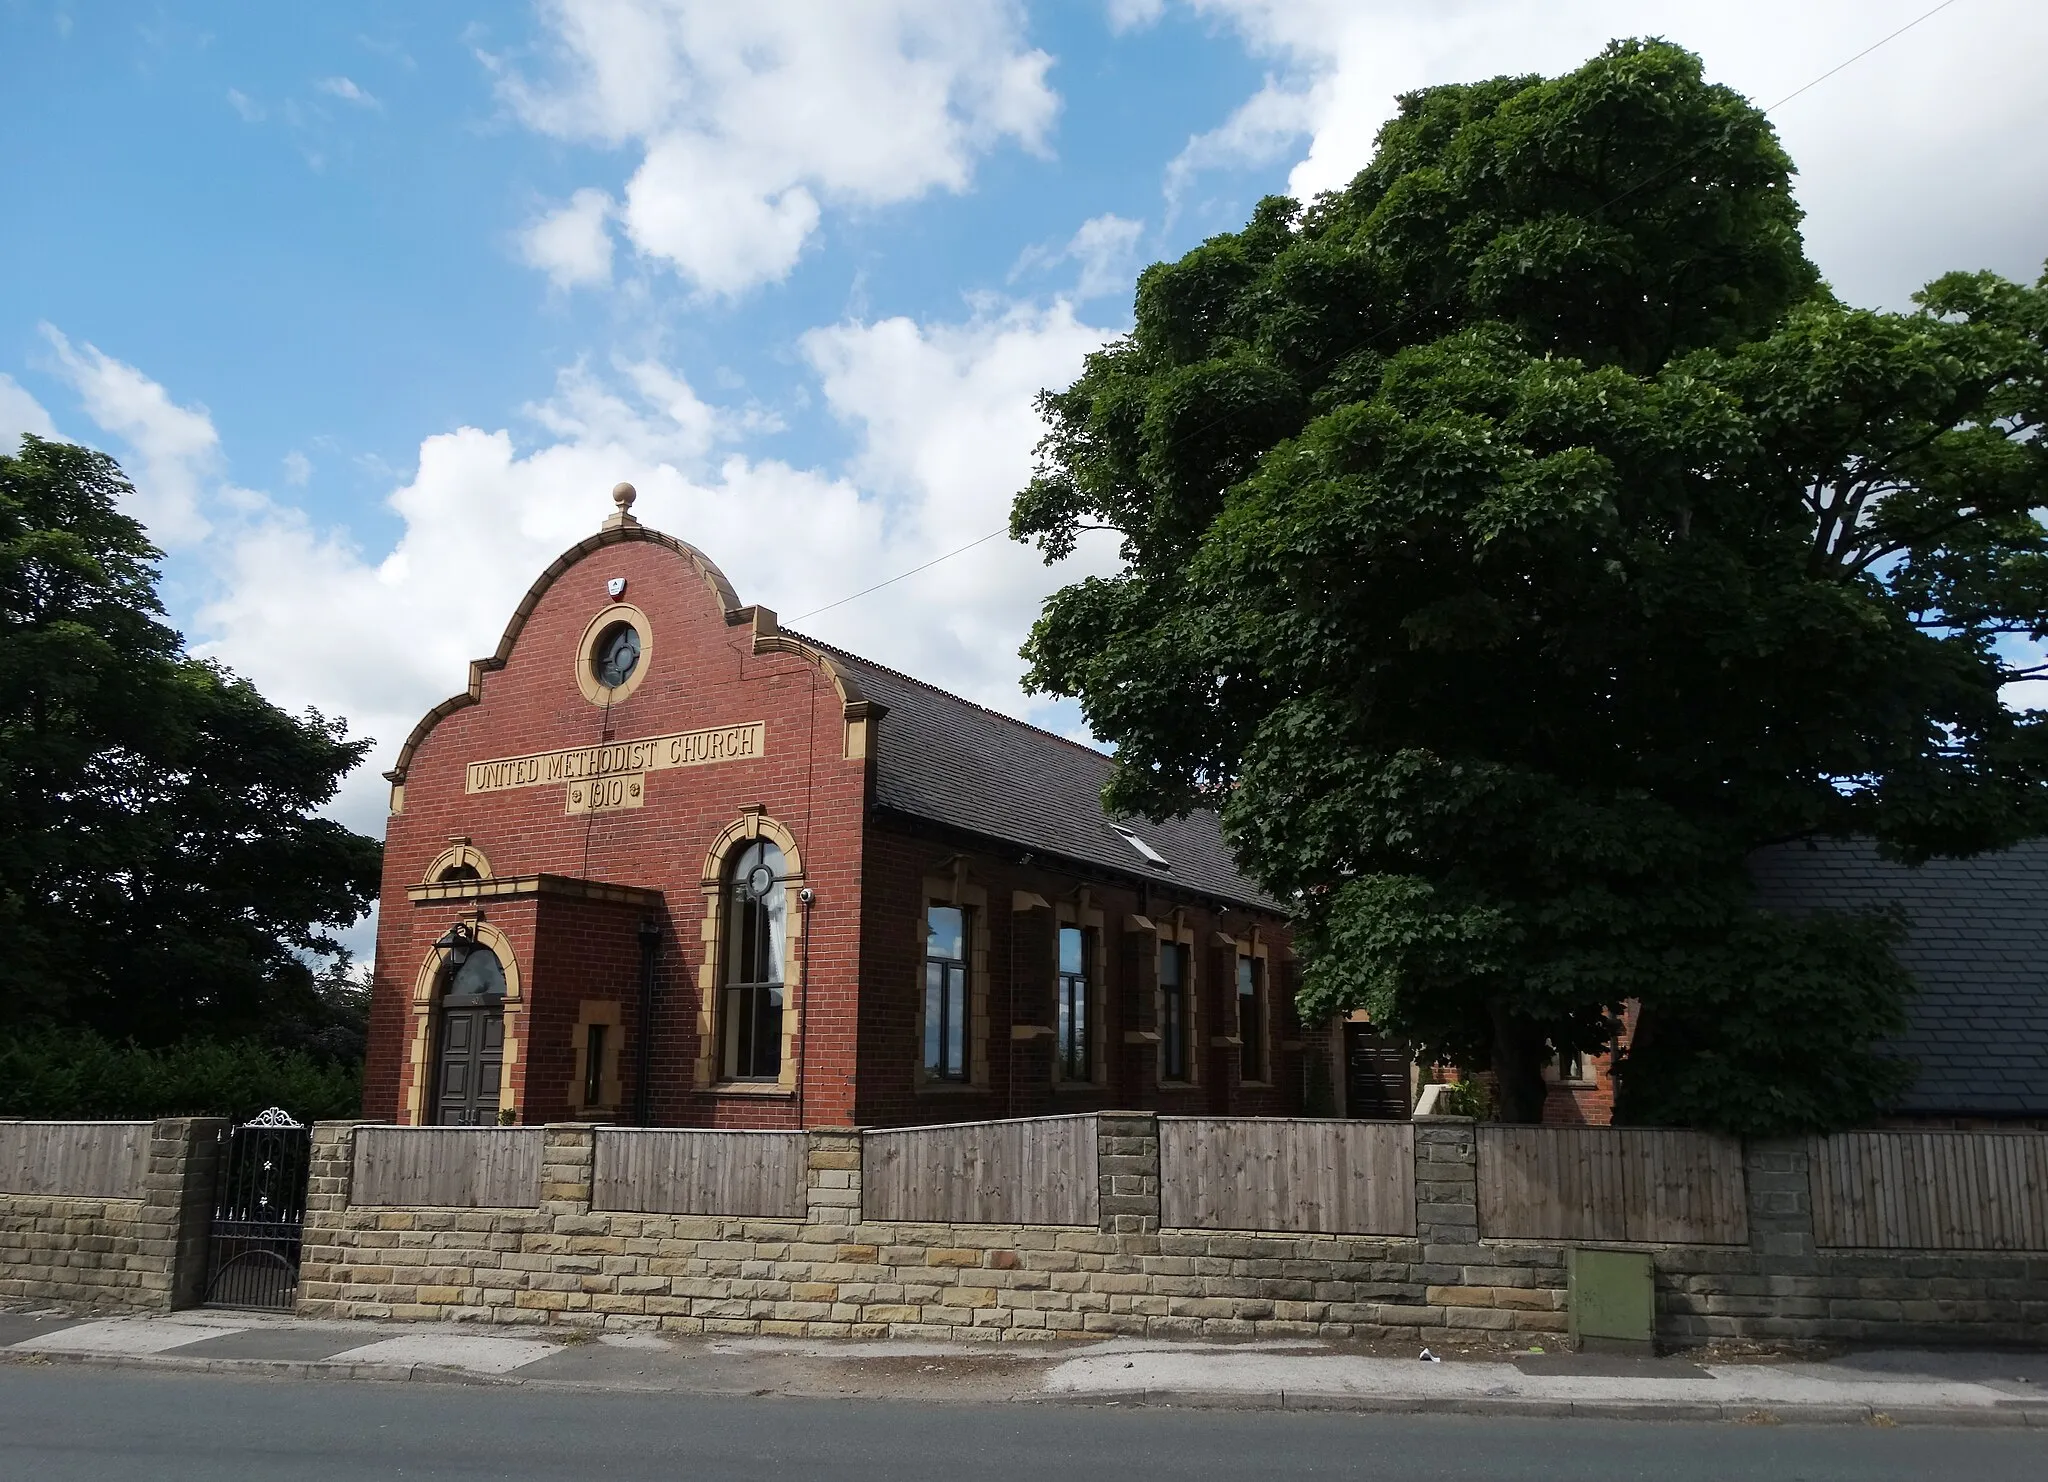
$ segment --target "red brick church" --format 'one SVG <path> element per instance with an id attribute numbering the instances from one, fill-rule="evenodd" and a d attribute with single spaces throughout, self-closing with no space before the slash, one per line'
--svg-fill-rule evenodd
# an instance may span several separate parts
<path id="1" fill-rule="evenodd" d="M 403 1123 L 589 1120 L 738 1127 L 946 1122 L 1121 1107 L 1257 1115 L 1299 1112 L 1314 1058 L 1292 1013 L 1294 965 L 1282 911 L 1234 869 L 1211 814 L 1156 825 L 1106 816 L 1099 801 L 1110 758 L 779 627 L 771 610 L 745 605 L 706 555 L 635 520 L 622 484 L 616 514 L 538 575 L 492 655 L 471 664 L 467 689 L 429 711 L 400 750 L 392 782 L 364 1112 Z"/>

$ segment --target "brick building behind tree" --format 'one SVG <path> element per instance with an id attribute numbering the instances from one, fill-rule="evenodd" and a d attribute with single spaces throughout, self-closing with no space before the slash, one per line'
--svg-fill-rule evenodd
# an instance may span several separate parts
<path id="1" fill-rule="evenodd" d="M 1241 1115 L 1293 1114 L 1328 1063 L 1320 1035 L 1312 1056 L 1293 1016 L 1294 963 L 1283 910 L 1235 871 L 1212 814 L 1155 824 L 1105 817 L 1099 796 L 1110 758 L 779 627 L 772 611 L 745 605 L 702 552 L 636 522 L 622 485 L 620 511 L 544 571 L 516 610 L 495 655 L 472 665 L 468 690 L 432 710 L 402 747 L 392 780 L 364 1112 L 394 1122 L 604 1120 L 729 1127 L 929 1123 L 1124 1107 Z"/>

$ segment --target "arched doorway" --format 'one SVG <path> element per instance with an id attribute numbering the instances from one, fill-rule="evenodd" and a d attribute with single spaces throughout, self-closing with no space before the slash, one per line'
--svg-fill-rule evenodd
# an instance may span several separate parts
<path id="1" fill-rule="evenodd" d="M 506 981 L 503 965 L 489 946 L 472 940 L 465 949 L 451 946 L 438 1005 L 434 1063 L 434 1087 L 429 1120 L 442 1125 L 494 1125 L 498 1122 L 504 1054 L 504 1005 Z"/>

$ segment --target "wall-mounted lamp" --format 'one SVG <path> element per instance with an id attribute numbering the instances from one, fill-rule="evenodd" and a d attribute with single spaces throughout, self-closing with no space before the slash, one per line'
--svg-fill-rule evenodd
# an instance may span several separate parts
<path id="1" fill-rule="evenodd" d="M 458 969 L 477 950 L 478 942 L 474 927 L 470 922 L 458 920 L 433 944 L 435 949 L 447 952 L 448 967 Z"/>

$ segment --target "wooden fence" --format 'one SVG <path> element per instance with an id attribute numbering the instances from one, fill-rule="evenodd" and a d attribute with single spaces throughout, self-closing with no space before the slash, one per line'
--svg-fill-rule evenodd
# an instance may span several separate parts
<path id="1" fill-rule="evenodd" d="M 803 1132 L 614 1129 L 601 1127 L 596 1133 L 592 1208 L 605 1211 L 694 1214 L 740 1217 L 803 1218 L 806 1208 L 807 1137 Z"/>
<path id="2" fill-rule="evenodd" d="M 2037 1132 L 1870 1131 L 1815 1138 L 1810 1145 L 1810 1180 L 1816 1244 L 1822 1248 L 2048 1251 L 2048 1134 Z"/>
<path id="3" fill-rule="evenodd" d="M 1182 1117 L 1159 1118 L 1162 1226 L 1187 1228 L 1396 1235 L 1416 1234 L 1413 1126 L 1404 1122 Z"/>
<path id="4" fill-rule="evenodd" d="M 869 1132 L 863 1135 L 862 1210 L 867 1220 L 894 1221 L 1095 1226 L 1098 1222 L 1096 1117 L 1076 1115 Z"/>
<path id="5" fill-rule="evenodd" d="M 1738 1140 L 1693 1131 L 1596 1128 L 1482 1126 L 1477 1130 L 1479 1226 L 1483 1238 L 1740 1245 L 1748 1240 L 1743 1152 Z"/>
<path id="6" fill-rule="evenodd" d="M 18 1122 L 0 1122 L 0 1193 L 37 1196 L 124 1199 L 142 1199 L 153 1124 L 146 1122 Z"/>
<path id="7" fill-rule="evenodd" d="M 356 1205 L 425 1207 L 534 1208 L 540 1204 L 540 1177 L 544 1131 L 538 1128 L 400 1127 L 366 1126 L 356 1129 L 350 1204 Z"/>

